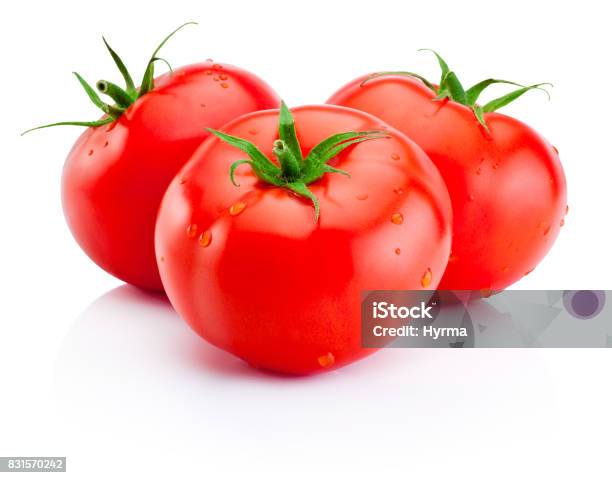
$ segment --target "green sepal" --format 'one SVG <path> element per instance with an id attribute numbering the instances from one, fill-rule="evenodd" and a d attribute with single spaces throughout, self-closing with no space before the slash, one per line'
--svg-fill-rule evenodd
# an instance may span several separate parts
<path id="1" fill-rule="evenodd" d="M 546 93 L 550 99 L 550 95 L 546 89 L 542 88 L 542 86 L 547 85 L 553 86 L 549 83 L 541 83 L 523 87 L 513 91 L 501 97 L 495 99 L 485 104 L 482 108 L 484 112 L 493 112 L 517 99 L 528 91 L 536 89 L 540 90 Z"/>
<path id="2" fill-rule="evenodd" d="M 320 208 L 318 199 L 310 190 L 305 183 L 301 182 L 294 182 L 290 183 L 286 183 L 284 186 L 288 189 L 299 195 L 308 199 L 312 202 L 315 210 L 315 223 L 317 223 L 319 218 Z"/>
<path id="3" fill-rule="evenodd" d="M 132 78 L 129 72 L 124 63 L 117 53 L 111 48 L 104 36 L 102 38 L 105 45 L 115 63 L 123 78 L 125 82 L 126 86 L 126 93 L 134 99 L 137 97 L 137 92 Z"/>
<path id="4" fill-rule="evenodd" d="M 96 127 L 108 124 L 113 122 L 115 120 L 111 117 L 107 117 L 100 120 L 92 121 L 70 121 L 58 122 L 44 125 L 32 128 L 25 131 L 21 133 L 21 137 L 22 136 L 32 131 L 46 128 L 56 126 L 68 126 L 66 125 L 75 126 L 92 127 Z"/>
<path id="5" fill-rule="evenodd" d="M 336 173 L 344 175 L 350 178 L 352 176 L 347 171 L 336 168 L 333 167 L 326 164 L 324 164 L 322 170 L 323 168 L 324 173 Z"/>
<path id="6" fill-rule="evenodd" d="M 114 106 L 109 105 L 102 101 L 96 92 L 77 72 L 72 72 L 76 77 L 88 96 L 92 103 L 114 119 L 115 119 L 122 114 L 123 110 Z"/>
<path id="7" fill-rule="evenodd" d="M 235 182 L 235 171 L 237 167 L 243 164 L 248 164 L 253 165 L 253 161 L 251 160 L 238 160 L 233 163 L 232 164 L 230 168 L 230 179 L 231 181 L 234 186 L 238 187 L 241 185 Z"/>
<path id="8" fill-rule="evenodd" d="M 466 92 L 466 103 L 469 105 L 475 105 L 481 93 L 489 86 L 493 84 L 508 84 L 516 86 L 523 87 L 523 85 L 510 81 L 490 78 L 482 81 L 476 84 L 469 88 Z"/>
<path id="9" fill-rule="evenodd" d="M 208 131 L 230 145 L 239 149 L 245 153 L 254 161 L 259 162 L 268 163 L 272 166 L 276 167 L 268 158 L 264 153 L 259 150 L 255 144 L 245 139 L 235 136 L 233 136 L 211 128 L 205 128 Z"/>
<path id="10" fill-rule="evenodd" d="M 138 97 L 141 97 L 146 94 L 153 89 L 154 85 L 154 64 L 157 59 L 157 54 L 159 51 L 172 36 L 187 25 L 197 25 L 197 22 L 187 22 L 177 28 L 163 39 L 161 43 L 157 47 L 154 51 L 148 63 L 144 73 Z"/>
<path id="11" fill-rule="evenodd" d="M 358 132 L 353 131 L 335 134 L 323 140 L 313 147 L 304 162 L 301 170 L 304 172 L 315 169 L 330 160 L 335 154 L 330 154 L 330 150 L 336 146 L 347 141 L 364 136 L 379 134 L 385 136 L 389 134 L 384 131 L 380 130 L 372 130 L 368 131 Z"/>
<path id="12" fill-rule="evenodd" d="M 448 97 L 449 98 L 461 104 L 466 105 L 466 93 L 456 74 L 450 70 L 443 79 L 440 86 L 436 100 L 440 100 Z"/>
<path id="13" fill-rule="evenodd" d="M 278 186 L 282 186 L 283 182 L 279 177 L 281 172 L 276 166 L 272 169 L 258 163 L 258 162 L 251 160 L 237 160 L 230 167 L 230 180 L 234 186 L 238 187 L 241 185 L 235 182 L 235 171 L 241 164 L 249 164 L 257 176 L 264 181 Z"/>
<path id="14" fill-rule="evenodd" d="M 439 92 L 435 85 L 430 82 L 424 77 L 418 74 L 412 72 L 404 71 L 386 71 L 382 72 L 374 73 L 370 75 L 360 83 L 360 86 L 364 86 L 368 82 L 373 79 L 377 77 L 393 75 L 402 76 L 414 77 L 422 82 L 430 89 L 435 93 Z"/>
<path id="15" fill-rule="evenodd" d="M 534 85 L 522 87 L 506 95 L 491 101 L 483 106 L 475 105 L 470 105 L 478 121 L 488 133 L 489 129 L 484 118 L 484 113 L 488 113 L 493 112 L 517 99 L 528 91 L 535 89 L 539 89 L 543 91 L 548 95 L 549 95 L 548 91 L 542 88 L 543 85 L 550 85 L 548 82 Z M 513 82 L 499 81 L 498 82 L 514 84 Z"/>
<path id="16" fill-rule="evenodd" d="M 206 129 L 213 134 L 226 143 L 239 149 L 245 153 L 250 157 L 250 164 L 257 175 L 261 179 L 272 184 L 277 185 L 283 184 L 280 178 L 282 172 L 264 153 L 259 150 L 255 144 L 247 140 L 218 131 L 211 128 Z M 233 163 L 230 169 L 230 176 L 237 166 L 244 164 L 241 160 Z M 236 183 L 232 181 L 235 185 Z"/>
<path id="17" fill-rule="evenodd" d="M 380 139 L 387 138 L 390 136 L 388 132 L 381 130 L 376 130 L 367 132 L 356 133 L 357 137 L 347 140 L 335 145 L 324 153 L 322 158 L 322 162 L 325 163 L 339 154 L 348 147 L 358 143 L 375 139 Z"/>
<path id="18" fill-rule="evenodd" d="M 471 108 L 476 118 L 486 131 L 489 132 L 488 126 L 487 125 L 484 119 L 484 114 L 482 106 L 474 105 Z"/>
<path id="19" fill-rule="evenodd" d="M 436 57 L 438 61 L 441 71 L 440 88 L 443 84 L 446 77 L 450 71 L 450 69 L 444 59 L 434 50 L 424 48 L 426 49 L 420 49 L 416 51 L 428 51 L 434 54 Z"/>
<path id="20" fill-rule="evenodd" d="M 382 139 L 388 137 L 388 133 L 384 132 L 374 131 L 375 132 L 351 133 L 352 139 L 334 145 L 330 148 L 326 150 L 317 162 L 309 168 L 304 170 L 304 174 L 303 179 L 307 184 L 316 180 L 323 176 L 327 172 L 331 172 L 325 168 L 332 168 L 326 164 L 326 163 L 347 148 L 358 143 L 375 139 Z M 343 171 L 342 171 L 343 174 L 349 174 Z"/>
<path id="21" fill-rule="evenodd" d="M 173 72 L 173 69 L 170 63 L 165 59 L 161 57 L 156 57 L 152 59 L 153 62 L 157 62 L 159 61 L 163 63 L 168 67 L 169 71 L 172 75 Z"/>

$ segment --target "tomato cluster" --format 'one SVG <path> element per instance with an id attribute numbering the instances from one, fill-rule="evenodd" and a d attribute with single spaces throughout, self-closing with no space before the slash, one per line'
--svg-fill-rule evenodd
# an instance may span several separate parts
<path id="1" fill-rule="evenodd" d="M 359 359 L 372 350 L 361 348 L 360 293 L 365 290 L 457 289 L 490 291 L 507 287 L 535 267 L 555 241 L 566 211 L 566 184 L 556 149 L 527 125 L 495 111 L 530 90 L 544 88 L 541 84 L 521 87 L 482 106 L 476 102 L 487 86 L 508 81 L 488 79 L 466 90 L 437 52 L 442 75 L 438 85 L 410 72 L 384 72 L 363 76 L 343 87 L 326 104 L 289 109 L 266 83 L 246 70 L 210 61 L 178 68 L 154 79 L 159 50 L 172 34 L 158 46 L 147 65 L 141 85 L 137 88 L 119 55 L 104 41 L 125 81 L 125 88 L 102 80 L 93 89 L 79 74 L 75 74 L 91 101 L 105 113 L 100 120 L 53 123 L 87 126 L 71 150 L 63 172 L 62 197 L 66 219 L 79 245 L 99 266 L 126 282 L 148 289 L 165 291 L 176 310 L 200 336 L 257 367 L 297 375 L 332 369 Z"/>

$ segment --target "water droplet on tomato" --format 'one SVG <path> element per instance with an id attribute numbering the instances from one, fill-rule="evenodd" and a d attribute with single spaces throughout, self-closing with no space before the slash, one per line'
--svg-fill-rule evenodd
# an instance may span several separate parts
<path id="1" fill-rule="evenodd" d="M 90 150 L 89 149 L 88 156 L 92 156 L 94 152 L 93 150 L 94 149 Z"/>
<path id="2" fill-rule="evenodd" d="M 328 353 L 319 357 L 318 358 L 318 362 L 321 367 L 327 367 L 331 366 L 335 363 L 335 359 L 334 355 L 330 352 L 328 352 Z"/>
<path id="3" fill-rule="evenodd" d="M 565 223 L 564 219 L 561 219 L 560 223 L 560 227 L 563 227 Z"/>
<path id="4" fill-rule="evenodd" d="M 224 74 L 220 74 L 219 76 L 220 80 L 226 80 L 228 79 L 228 75 Z"/>
<path id="5" fill-rule="evenodd" d="M 369 197 L 367 193 L 364 193 L 356 195 L 356 199 L 361 200 L 365 200 Z"/>
<path id="6" fill-rule="evenodd" d="M 404 191 L 402 188 L 398 187 L 395 187 L 397 188 L 394 188 L 394 192 L 399 195 L 401 195 L 405 192 Z"/>
<path id="7" fill-rule="evenodd" d="M 559 152 L 557 148 L 553 145 L 552 148 L 555 152 L 558 156 L 559 154 Z"/>
<path id="8" fill-rule="evenodd" d="M 220 81 L 218 76 L 214 76 L 213 79 L 213 80 L 217 82 Z"/>
<path id="9" fill-rule="evenodd" d="M 566 215 L 568 214 L 569 210 L 569 205 L 566 205 L 565 214 Z"/>
<path id="10" fill-rule="evenodd" d="M 239 201 L 235 203 L 229 208 L 229 214 L 232 216 L 236 216 L 243 212 L 247 205 L 244 201 Z"/>
<path id="11" fill-rule="evenodd" d="M 395 160 L 396 161 L 400 159 L 400 157 L 397 153 L 393 153 L 392 155 L 391 153 L 391 159 Z"/>
<path id="12" fill-rule="evenodd" d="M 427 288 L 431 283 L 432 279 L 432 272 L 430 268 L 427 268 L 421 279 L 421 284 L 423 288 Z"/>
<path id="13" fill-rule="evenodd" d="M 227 89 L 229 86 L 229 84 L 225 82 L 224 82 L 220 84 L 221 87 Z"/>
<path id="14" fill-rule="evenodd" d="M 205 73 L 207 75 L 211 75 L 213 74 L 212 70 L 206 70 Z"/>
<path id="15" fill-rule="evenodd" d="M 394 251 L 396 255 L 400 255 L 401 254 L 401 250 L 400 248 L 396 248 L 395 251 Z"/>
<path id="16" fill-rule="evenodd" d="M 476 174 L 479 175 L 480 175 L 482 170 L 480 169 L 482 168 L 479 168 L 476 170 Z"/>
<path id="17" fill-rule="evenodd" d="M 212 235 L 210 231 L 206 231 L 202 233 L 201 233 L 198 240 L 200 246 L 204 247 L 208 247 L 211 243 L 212 239 Z"/>
<path id="18" fill-rule="evenodd" d="M 509 272 L 510 269 L 507 265 L 505 268 L 504 266 L 503 272 L 505 273 Z"/>
<path id="19" fill-rule="evenodd" d="M 493 169 L 498 169 L 499 165 L 499 163 L 496 163 L 493 165 Z"/>
<path id="20" fill-rule="evenodd" d="M 473 201 L 475 200 L 475 196 L 472 194 L 471 193 L 468 197 L 469 201 Z"/>
<path id="21" fill-rule="evenodd" d="M 249 134 L 253 135 L 257 135 L 259 131 L 258 130 L 253 128 L 248 131 Z"/>
<path id="22" fill-rule="evenodd" d="M 219 70 L 223 68 L 221 65 L 217 64 L 213 64 L 212 67 L 214 69 Z"/>
<path id="23" fill-rule="evenodd" d="M 531 269 L 524 273 L 524 276 L 526 276 L 530 274 L 530 273 L 534 271 L 534 268 Z"/>
<path id="24" fill-rule="evenodd" d="M 186 183 L 187 182 L 187 178 L 186 177 L 182 177 L 179 182 L 180 185 L 182 185 Z"/>
<path id="25" fill-rule="evenodd" d="M 455 255 L 451 253 L 449 257 L 448 262 L 451 263 L 458 261 L 458 257 Z"/>
<path id="26" fill-rule="evenodd" d="M 202 103 L 200 103 L 200 107 L 202 108 L 206 107 L 206 104 Z"/>
<path id="27" fill-rule="evenodd" d="M 403 223 L 404 219 L 403 215 L 400 213 L 394 213 L 391 217 L 391 221 L 393 224 L 400 225 Z"/>
<path id="28" fill-rule="evenodd" d="M 550 224 L 549 226 L 545 228 L 543 235 L 545 236 L 548 235 L 551 229 L 551 228 Z"/>
<path id="29" fill-rule="evenodd" d="M 198 229 L 198 228 L 197 224 L 190 224 L 187 228 L 187 235 L 189 238 L 193 238 L 197 235 Z"/>
<path id="30" fill-rule="evenodd" d="M 109 141 L 105 141 L 104 145 L 103 146 L 104 148 L 108 147 L 109 143 Z"/>

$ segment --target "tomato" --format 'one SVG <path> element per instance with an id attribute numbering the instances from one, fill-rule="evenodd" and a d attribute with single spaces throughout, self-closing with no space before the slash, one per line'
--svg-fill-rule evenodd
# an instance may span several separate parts
<path id="1" fill-rule="evenodd" d="M 452 251 L 446 271 L 439 286 L 444 289 L 489 291 L 506 288 L 536 267 L 551 247 L 560 230 L 566 210 L 566 182 L 556 149 L 529 126 L 511 117 L 493 112 L 523 94 L 542 85 L 520 88 L 483 106 L 476 105 L 476 101 L 484 88 L 494 83 L 511 83 L 500 80 L 486 80 L 467 90 L 463 89 L 456 76 L 438 55 L 443 74 L 439 87 L 411 73 L 376 74 L 359 78 L 344 86 L 329 99 L 328 103 L 354 108 L 373 114 L 400 130 L 422 147 L 439 169 L 449 190 L 453 209 L 453 232 Z"/>
<path id="2" fill-rule="evenodd" d="M 272 89 L 253 74 L 233 66 L 210 61 L 182 67 L 153 80 L 151 62 L 149 90 L 140 95 L 132 88 L 123 108 L 103 104 L 102 110 L 112 113 L 95 122 L 75 122 L 90 126 L 77 140 L 66 160 L 62 181 L 62 199 L 66 220 L 77 242 L 93 261 L 117 278 L 142 288 L 163 290 L 155 258 L 153 237 L 157 211 L 165 189 L 177 172 L 200 144 L 209 134 L 205 127 L 219 127 L 235 117 L 253 111 L 278 107 L 279 99 Z M 131 88 L 119 91 L 107 82 L 98 82 L 98 89 L 121 101 Z M 98 95 L 84 84 L 89 94 Z"/>
<path id="3" fill-rule="evenodd" d="M 292 115 L 283 103 L 280 111 L 257 112 L 236 119 L 202 144 L 168 187 L 159 211 L 155 240 L 159 266 L 166 293 L 178 313 L 205 339 L 257 367 L 286 373 L 305 374 L 338 367 L 365 356 L 373 350 L 361 348 L 360 292 L 369 289 L 434 289 L 441 278 L 449 254 L 451 210 L 448 194 L 436 168 L 417 145 L 373 116 L 354 110 L 326 105 L 295 108 Z"/>

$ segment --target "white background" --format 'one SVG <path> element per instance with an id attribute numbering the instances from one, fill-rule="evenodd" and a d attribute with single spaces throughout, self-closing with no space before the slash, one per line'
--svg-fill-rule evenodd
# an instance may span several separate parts
<path id="1" fill-rule="evenodd" d="M 422 47 L 438 49 L 467 84 L 492 76 L 523 82 L 554 82 L 551 102 L 535 91 L 504 110 L 534 126 L 558 147 L 568 180 L 570 212 L 556 246 L 538 268 L 515 287 L 551 289 L 612 288 L 610 211 L 612 166 L 609 82 L 611 77 L 609 17 L 596 2 L 387 1 L 229 2 L 175 1 L 158 6 L 153 2 L 56 2 L 4 2 L 0 8 L 1 89 L 0 260 L 0 455 L 66 455 L 71 476 L 445 476 L 546 476 L 610 476 L 609 453 L 612 393 L 610 350 L 388 350 L 339 371 L 310 378 L 284 379 L 258 373 L 196 337 L 163 300 L 124 286 L 91 263 L 75 244 L 63 220 L 59 197 L 61 166 L 79 128 L 57 128 L 19 137 L 20 130 L 53 120 L 97 118 L 97 113 L 69 73 L 75 69 L 93 82 L 102 77 L 119 82 L 99 36 L 104 33 L 138 77 L 153 47 L 168 32 L 188 19 L 201 21 L 172 39 L 162 53 L 174 66 L 211 58 L 246 68 L 267 79 L 290 105 L 323 102 L 337 88 L 359 74 L 376 70 L 409 69 L 437 78 L 434 59 L 415 50 Z"/>

